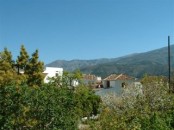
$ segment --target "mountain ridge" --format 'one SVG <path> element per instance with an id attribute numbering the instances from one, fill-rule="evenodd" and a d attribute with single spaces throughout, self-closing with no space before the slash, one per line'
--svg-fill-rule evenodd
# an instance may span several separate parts
<path id="1" fill-rule="evenodd" d="M 64 60 L 56 60 L 50 63 L 46 64 L 47 67 L 62 67 L 67 71 L 73 71 L 80 68 L 75 67 L 71 68 L 73 66 L 71 66 L 72 64 L 78 62 L 76 63 L 81 62 L 82 62 L 83 66 L 84 64 L 88 64 L 85 66 L 92 65 L 101 64 L 111 62 L 116 61 L 122 58 L 127 57 L 134 55 L 136 55 L 139 53 L 132 53 L 134 54 L 130 54 L 123 56 L 115 58 L 104 58 L 94 59 L 86 60 L 80 59 Z M 82 66 L 81 64 L 80 66 Z M 91 63 L 92 62 L 94 63 Z"/>
<path id="2" fill-rule="evenodd" d="M 146 73 L 152 75 L 167 75 L 167 71 L 168 71 L 167 67 L 168 61 L 168 52 L 167 47 L 163 47 L 157 49 L 145 52 L 139 53 L 134 53 L 120 57 L 114 58 L 104 58 L 89 60 L 79 60 L 79 59 L 67 61 L 65 60 L 58 60 L 54 61 L 51 63 L 46 65 L 46 66 L 53 67 L 60 67 L 64 68 L 65 71 L 73 71 L 77 69 L 79 69 L 84 73 L 88 73 L 98 75 L 104 77 L 112 73 L 124 73 L 137 77 L 141 77 Z M 171 65 L 173 68 L 174 64 L 174 56 L 172 50 L 174 50 L 174 45 L 171 45 Z"/>

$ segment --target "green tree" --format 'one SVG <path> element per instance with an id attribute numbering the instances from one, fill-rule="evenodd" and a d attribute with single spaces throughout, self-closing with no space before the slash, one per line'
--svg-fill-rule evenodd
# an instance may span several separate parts
<path id="1" fill-rule="evenodd" d="M 4 51 L 0 52 L 0 85 L 10 84 L 13 80 L 14 82 L 15 74 L 15 70 L 13 66 L 14 65 L 14 61 L 12 59 L 12 55 L 10 51 L 9 52 L 7 48 L 4 48 Z"/>
<path id="2" fill-rule="evenodd" d="M 23 69 L 25 71 L 26 66 L 29 60 L 29 56 L 24 46 L 25 45 L 21 45 L 20 51 L 20 55 L 18 57 L 16 61 L 17 66 L 18 64 L 19 69 Z"/>
<path id="3" fill-rule="evenodd" d="M 26 65 L 28 64 L 29 60 L 29 56 L 24 46 L 25 45 L 21 45 L 20 52 L 20 54 L 17 58 L 15 66 L 16 67 L 18 76 L 20 80 L 20 83 L 26 83 L 26 79 L 27 81 L 26 76 L 25 74 L 21 74 L 20 71 L 25 71 L 26 69 Z"/>
<path id="4" fill-rule="evenodd" d="M 99 96 L 97 94 L 96 96 L 93 90 L 92 90 L 88 87 L 83 85 L 79 85 L 75 90 L 75 93 L 76 99 L 78 103 L 78 108 L 81 114 L 79 114 L 83 117 L 89 117 L 93 115 L 97 115 L 99 113 L 100 103 L 101 105 L 101 100 Z"/>
<path id="5" fill-rule="evenodd" d="M 30 86 L 41 86 L 43 83 L 44 76 L 43 72 L 44 68 L 44 63 L 40 61 L 39 62 L 39 57 L 38 50 L 36 50 L 32 55 L 32 56 L 29 60 L 28 65 L 27 63 L 26 68 L 24 74 L 28 75 L 27 76 L 27 84 Z"/>
<path id="6" fill-rule="evenodd" d="M 51 81 L 48 83 L 54 86 L 61 87 L 63 87 L 65 86 L 73 90 L 79 85 L 77 84 L 81 84 L 82 76 L 82 72 L 81 74 L 80 70 L 76 70 L 73 72 L 64 71 L 62 76 L 56 75 L 58 76 L 52 77 L 48 80 Z"/>
<path id="7" fill-rule="evenodd" d="M 101 100 L 99 96 L 94 94 L 96 93 L 88 87 L 84 85 L 84 84 L 80 82 L 82 77 L 82 73 L 78 70 L 77 70 L 73 72 L 64 72 L 62 77 L 56 77 L 50 78 L 50 80 L 49 85 L 58 87 L 63 89 L 64 87 L 69 89 L 69 90 L 73 92 L 77 105 L 76 107 L 79 113 L 79 116 L 84 117 L 86 116 L 89 117 L 92 115 L 97 115 L 99 113 L 100 103 L 101 105 Z M 74 81 L 74 80 L 79 82 L 79 85 L 77 86 L 73 86 L 72 81 Z"/>
<path id="8" fill-rule="evenodd" d="M 5 86 L 1 88 L 0 89 L 0 129 L 3 130 L 73 130 L 77 129 L 78 122 L 79 116 L 77 112 L 77 107 L 74 93 L 69 88 L 65 87 L 60 88 L 53 86 L 47 84 L 47 85 L 37 88 L 37 89 L 26 86 L 21 86 L 17 88 L 15 87 L 17 86 Z"/>

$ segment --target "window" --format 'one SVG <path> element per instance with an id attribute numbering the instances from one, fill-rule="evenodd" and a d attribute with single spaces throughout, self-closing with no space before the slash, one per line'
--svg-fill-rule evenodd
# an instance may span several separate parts
<path id="1" fill-rule="evenodd" d="M 55 76 L 58 77 L 59 75 L 60 74 L 56 73 Z"/>
<path id="2" fill-rule="evenodd" d="M 126 83 L 124 82 L 121 84 L 122 88 L 125 88 L 126 87 Z"/>

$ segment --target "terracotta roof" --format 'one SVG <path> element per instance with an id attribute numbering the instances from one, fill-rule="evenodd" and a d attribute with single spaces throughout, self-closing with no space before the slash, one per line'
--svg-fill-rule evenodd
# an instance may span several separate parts
<path id="1" fill-rule="evenodd" d="M 83 79 L 88 80 L 96 80 L 97 77 L 95 75 L 87 74 L 83 74 Z"/>
<path id="2" fill-rule="evenodd" d="M 104 80 L 129 80 L 134 79 L 134 78 L 124 74 L 118 74 L 120 75 L 116 74 L 111 74 L 111 75 L 105 78 Z"/>

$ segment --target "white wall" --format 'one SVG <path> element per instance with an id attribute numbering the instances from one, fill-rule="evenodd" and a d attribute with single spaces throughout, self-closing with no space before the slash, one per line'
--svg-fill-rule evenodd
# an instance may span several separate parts
<path id="1" fill-rule="evenodd" d="M 78 80 L 73 80 L 71 84 L 71 85 L 75 87 L 79 85 L 79 84 Z"/>
<path id="2" fill-rule="evenodd" d="M 44 83 L 48 83 L 49 82 L 49 78 L 55 77 L 56 75 L 61 76 L 63 75 L 63 68 L 47 67 L 46 67 L 45 71 L 42 73 L 46 74 L 46 75 L 44 79 Z"/>
<path id="3" fill-rule="evenodd" d="M 83 79 L 83 83 L 86 84 L 92 84 L 97 82 L 101 82 L 102 81 L 101 77 L 94 77 L 96 78 L 92 80 L 88 79 Z"/>
<path id="4" fill-rule="evenodd" d="M 123 91 L 122 84 L 124 81 L 129 87 L 133 82 L 134 84 L 134 80 L 114 80 L 112 81 L 113 80 L 109 81 L 110 83 L 110 87 L 115 88 L 114 90 L 118 93 L 121 93 Z M 107 81 L 104 80 L 103 83 L 104 88 L 107 88 Z"/>
<path id="5" fill-rule="evenodd" d="M 98 81 L 101 81 L 102 80 L 101 77 L 96 77 L 97 82 Z"/>

